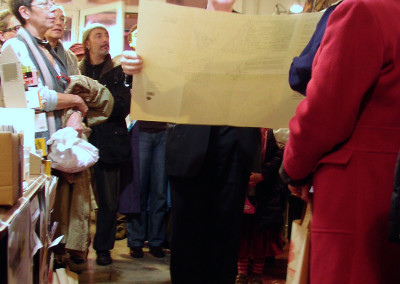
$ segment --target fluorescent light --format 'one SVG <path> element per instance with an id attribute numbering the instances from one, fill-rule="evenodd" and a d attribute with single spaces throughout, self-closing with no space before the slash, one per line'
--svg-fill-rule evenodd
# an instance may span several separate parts
<path id="1" fill-rule="evenodd" d="M 294 14 L 303 12 L 303 8 L 304 10 L 303 6 L 302 6 L 299 4 L 296 3 L 292 5 L 289 10 L 291 12 L 289 13 L 294 13 Z"/>

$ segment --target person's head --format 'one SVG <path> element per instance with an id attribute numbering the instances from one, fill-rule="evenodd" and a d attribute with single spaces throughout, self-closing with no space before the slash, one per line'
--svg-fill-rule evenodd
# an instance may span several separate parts
<path id="1" fill-rule="evenodd" d="M 76 43 L 72 45 L 71 46 L 69 49 L 70 50 L 75 54 L 78 59 L 80 62 L 85 55 L 84 49 L 82 44 L 80 43 Z"/>
<path id="2" fill-rule="evenodd" d="M 86 54 L 91 60 L 97 58 L 105 58 L 108 54 L 110 49 L 109 46 L 109 34 L 106 27 L 104 25 L 97 23 L 88 24 L 84 29 L 82 33 L 82 43 Z"/>
<path id="3" fill-rule="evenodd" d="M 207 9 L 212 10 L 222 11 L 231 12 L 233 11 L 233 7 L 236 1 L 237 0 L 208 0 L 208 4 Z"/>
<path id="4" fill-rule="evenodd" d="M 53 27 L 48 30 L 47 31 L 45 35 L 47 40 L 50 42 L 53 47 L 56 46 L 57 42 L 62 39 L 64 33 L 66 17 L 65 11 L 64 11 L 63 7 L 59 5 L 55 5 L 54 8 L 54 12 L 55 18 L 54 22 Z"/>
<path id="5" fill-rule="evenodd" d="M 2 10 L 4 11 L 0 11 L 0 41 L 3 43 L 9 39 L 15 37 L 20 27 L 20 23 L 15 16 L 11 14 L 12 13 L 8 10 Z"/>
<path id="6" fill-rule="evenodd" d="M 134 50 L 136 50 L 137 34 L 137 25 L 134 25 L 131 29 L 128 34 L 128 38 L 129 46 Z"/>
<path id="7" fill-rule="evenodd" d="M 15 16 L 19 21 L 23 27 L 27 28 L 34 36 L 39 37 L 43 37 L 46 31 L 53 26 L 54 22 L 54 17 L 53 2 L 50 0 L 10 0 L 9 4 L 10 10 Z"/>

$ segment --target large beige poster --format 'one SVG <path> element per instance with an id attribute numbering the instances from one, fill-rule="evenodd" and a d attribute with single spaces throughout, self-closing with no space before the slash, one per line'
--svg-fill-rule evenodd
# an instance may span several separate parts
<path id="1" fill-rule="evenodd" d="M 208 11 L 203 9 L 185 7 L 147 0 L 141 0 L 139 8 L 137 51 L 144 61 L 143 73 L 134 76 L 132 94 L 131 117 L 136 120 L 147 120 L 189 124 L 223 125 L 278 128 L 287 127 L 289 119 L 293 116 L 296 106 L 303 97 L 290 90 L 288 83 L 288 72 L 293 57 L 298 55 L 308 42 L 316 26 L 321 14 L 284 15 L 276 16 L 258 16 Z"/>

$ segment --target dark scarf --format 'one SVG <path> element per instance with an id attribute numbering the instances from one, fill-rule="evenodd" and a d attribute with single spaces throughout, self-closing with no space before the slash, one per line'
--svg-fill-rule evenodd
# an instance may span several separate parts
<path id="1" fill-rule="evenodd" d="M 108 58 L 101 63 L 96 65 L 92 65 L 90 62 L 90 60 L 85 61 L 85 70 L 86 74 L 83 74 L 95 80 L 99 80 L 101 76 L 102 72 L 103 69 L 106 63 Z"/>
<path id="2" fill-rule="evenodd" d="M 83 58 L 79 64 L 79 67 L 82 75 L 84 75 L 96 80 L 99 80 L 102 76 L 113 68 L 115 67 L 115 65 L 111 58 L 110 54 L 107 54 L 104 61 L 100 64 L 96 65 L 91 64 L 89 56 L 87 55 Z"/>

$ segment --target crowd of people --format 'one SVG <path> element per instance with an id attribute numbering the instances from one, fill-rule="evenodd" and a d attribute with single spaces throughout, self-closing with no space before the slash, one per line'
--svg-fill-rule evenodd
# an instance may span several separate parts
<path id="1" fill-rule="evenodd" d="M 72 174 L 53 169 L 52 174 L 58 177 L 57 194 L 52 218 L 59 223 L 57 234 L 65 236 L 55 250 L 55 266 L 64 266 L 66 258 L 78 265 L 86 262 L 91 241 L 90 230 L 90 211 L 96 207 L 96 230 L 92 244 L 98 265 L 112 264 L 112 250 L 115 244 L 118 212 L 126 216 L 127 249 L 133 258 L 142 258 L 146 240 L 153 257 L 165 257 L 165 246 L 171 249 L 170 271 L 172 283 L 237 284 L 261 284 L 266 259 L 282 253 L 284 240 L 282 236 L 283 216 L 289 193 L 312 204 L 313 214 L 311 232 L 310 283 L 399 283 L 400 245 L 389 239 L 390 207 L 395 167 L 400 146 L 400 98 L 400 25 L 397 20 L 400 9 L 400 2 L 393 0 L 339 0 L 324 13 L 310 42 L 299 57 L 294 59 L 288 76 L 291 87 L 306 96 L 299 105 L 289 125 L 289 138 L 284 148 L 278 146 L 272 129 L 243 127 L 171 124 L 162 122 L 138 121 L 127 125 L 126 118 L 130 113 L 131 85 L 127 77 L 142 72 L 143 60 L 135 50 L 124 51 L 122 55 L 112 58 L 110 54 L 110 37 L 107 27 L 99 23 L 88 24 L 82 31 L 82 42 L 65 49 L 61 40 L 64 32 L 66 15 L 63 7 L 48 0 L 9 0 L 9 9 L 0 13 L 0 38 L 3 49 L 12 48 L 23 66 L 40 71 L 37 84 L 43 106 L 36 111 L 45 114 L 47 128 L 34 135 L 47 140 L 59 129 L 70 127 L 99 150 L 99 161 L 92 167 Z M 206 10 L 232 13 L 235 0 L 208 0 Z M 166 234 L 167 215 L 172 219 L 171 237 Z M 167 214 L 169 192 L 172 200 L 171 216 Z"/>

